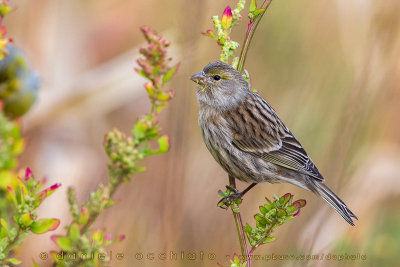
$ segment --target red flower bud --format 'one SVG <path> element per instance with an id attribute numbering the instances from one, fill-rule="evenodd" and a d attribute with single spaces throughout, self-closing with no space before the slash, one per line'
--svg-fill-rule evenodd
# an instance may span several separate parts
<path id="1" fill-rule="evenodd" d="M 33 178 L 33 174 L 30 168 L 27 168 L 25 174 L 25 179 L 26 181 L 30 179 L 32 176 Z"/>
<path id="2" fill-rule="evenodd" d="M 227 6 L 224 11 L 223 14 L 221 22 L 221 24 L 224 29 L 227 29 L 231 27 L 232 23 L 232 12 L 230 6 Z"/>

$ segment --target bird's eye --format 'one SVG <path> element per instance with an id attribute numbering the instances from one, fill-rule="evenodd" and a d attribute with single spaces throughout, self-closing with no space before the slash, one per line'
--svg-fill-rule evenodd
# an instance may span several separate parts
<path id="1" fill-rule="evenodd" d="M 214 80 L 216 80 L 217 81 L 221 79 L 221 76 L 217 75 L 215 75 L 213 76 Z"/>

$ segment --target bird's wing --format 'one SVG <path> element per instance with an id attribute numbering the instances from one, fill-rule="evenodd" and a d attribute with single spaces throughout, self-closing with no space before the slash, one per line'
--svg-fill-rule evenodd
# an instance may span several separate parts
<path id="1" fill-rule="evenodd" d="M 266 160 L 267 161 L 292 170 L 311 176 L 320 181 L 325 180 L 301 145 L 279 118 L 276 113 L 265 100 L 258 96 L 258 98 L 248 100 L 240 106 L 235 111 L 231 111 L 227 114 L 231 119 L 227 121 L 231 127 L 232 137 L 232 144 L 240 150 Z"/>

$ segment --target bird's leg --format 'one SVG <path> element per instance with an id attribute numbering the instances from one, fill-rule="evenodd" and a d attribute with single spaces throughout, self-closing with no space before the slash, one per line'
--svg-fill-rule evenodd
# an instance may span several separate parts
<path id="1" fill-rule="evenodd" d="M 253 183 L 246 188 L 246 189 L 241 192 L 240 192 L 234 187 L 228 186 L 227 184 L 226 188 L 233 192 L 235 192 L 234 193 L 228 196 L 223 197 L 218 203 L 217 205 L 223 208 L 220 204 L 220 203 L 224 203 L 227 207 L 231 201 L 232 202 L 242 198 L 250 189 L 254 187 L 257 183 Z"/>

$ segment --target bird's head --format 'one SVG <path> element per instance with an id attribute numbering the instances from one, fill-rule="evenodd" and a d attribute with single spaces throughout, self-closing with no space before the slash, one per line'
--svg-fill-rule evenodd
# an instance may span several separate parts
<path id="1" fill-rule="evenodd" d="M 248 94 L 251 93 L 247 83 L 238 71 L 228 64 L 218 61 L 212 62 L 205 66 L 202 71 L 191 76 L 191 80 L 198 84 L 197 91 L 197 97 L 200 105 L 206 105 L 221 108 L 228 108 L 235 104 Z"/>

